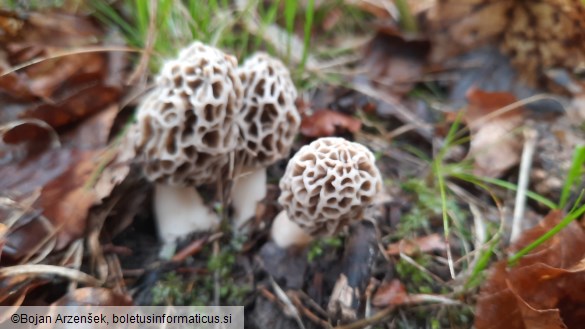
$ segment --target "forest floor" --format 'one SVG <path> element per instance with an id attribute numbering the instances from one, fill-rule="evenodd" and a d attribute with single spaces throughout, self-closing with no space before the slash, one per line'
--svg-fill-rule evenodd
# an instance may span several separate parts
<path id="1" fill-rule="evenodd" d="M 585 161 L 585 5 L 576 0 L 511 1 L 304 0 L 162 1 L 8 1 L 0 14 L 0 305 L 244 305 L 246 328 L 580 328 L 585 321 L 585 246 L 583 165 Z M 281 60 L 289 70 L 298 92 L 296 106 L 302 120 L 289 156 L 272 164 L 267 170 L 267 197 L 259 203 L 245 233 L 235 234 L 231 226 L 233 210 L 225 191 L 233 182 L 227 176 L 199 189 L 207 203 L 223 220 L 218 231 L 187 235 L 171 250 L 161 250 L 152 207 L 153 187 L 124 148 L 124 139 L 144 96 L 156 85 L 156 77 L 164 63 L 196 39 L 234 55 L 240 62 L 262 50 Z M 306 248 L 282 250 L 270 238 L 271 222 L 281 210 L 279 183 L 290 158 L 303 146 L 321 137 L 339 136 L 362 144 L 372 151 L 383 179 L 383 191 L 375 198 L 366 220 L 358 221 L 335 236 L 315 240 Z M 338 293 L 341 286 L 352 294 Z"/>

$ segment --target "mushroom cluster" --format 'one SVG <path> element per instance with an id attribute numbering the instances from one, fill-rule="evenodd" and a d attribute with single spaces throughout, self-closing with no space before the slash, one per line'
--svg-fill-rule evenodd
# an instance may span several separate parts
<path id="1" fill-rule="evenodd" d="M 275 243 L 283 248 L 306 245 L 313 238 L 333 235 L 352 222 L 363 219 L 365 209 L 373 202 L 374 198 L 382 190 L 382 177 L 375 163 L 375 157 L 365 146 L 336 137 L 328 137 L 319 139 L 301 148 L 288 163 L 285 173 L 280 182 L 281 195 L 278 202 L 285 208 L 275 219 L 271 231 L 271 236 Z"/>
<path id="2" fill-rule="evenodd" d="M 237 228 L 255 213 L 256 202 L 264 198 L 266 185 L 265 167 L 288 153 L 293 139 L 300 125 L 300 117 L 294 104 L 296 90 L 287 69 L 281 62 L 265 54 L 259 54 L 249 59 L 242 67 L 238 68 L 236 58 L 199 42 L 195 42 L 180 52 L 178 57 L 165 63 L 152 90 L 138 107 L 136 124 L 132 126 L 128 139 L 146 178 L 155 184 L 154 207 L 160 237 L 167 245 L 190 232 L 212 230 L 218 225 L 219 219 L 215 212 L 206 207 L 195 187 L 216 182 L 227 172 L 234 173 L 230 168 L 234 164 L 236 177 L 233 196 Z"/>

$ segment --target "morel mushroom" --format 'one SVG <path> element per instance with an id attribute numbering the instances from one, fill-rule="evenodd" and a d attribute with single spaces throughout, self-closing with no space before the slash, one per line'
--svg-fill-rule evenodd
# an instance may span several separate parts
<path id="1" fill-rule="evenodd" d="M 137 122 L 130 133 L 137 156 L 146 177 L 155 184 L 154 206 L 160 237 L 166 243 L 174 242 L 176 238 L 194 231 L 211 230 L 220 222 L 216 214 L 205 206 L 195 187 L 217 181 L 221 175 L 221 170 L 227 166 L 229 159 L 229 153 L 234 151 L 238 140 L 238 129 L 234 122 L 236 113 L 241 108 L 242 88 L 240 80 L 236 73 L 237 61 L 234 57 L 224 54 L 220 50 L 196 42 L 180 52 L 178 58 L 165 63 L 156 81 L 156 87 L 140 105 L 137 114 Z"/>
<path id="2" fill-rule="evenodd" d="M 241 139 L 236 157 L 237 170 L 232 193 L 232 201 L 234 209 L 234 225 L 236 229 L 242 228 L 245 224 L 255 213 L 257 203 L 265 197 L 266 191 L 266 167 L 289 154 L 291 146 L 300 126 L 300 117 L 295 104 L 297 93 L 289 72 L 282 62 L 264 53 L 258 53 L 250 58 L 237 70 L 244 88 L 242 108 L 237 117 L 237 123 L 239 127 Z"/>
<path id="3" fill-rule="evenodd" d="M 331 236 L 336 234 L 345 226 L 352 222 L 363 219 L 365 209 L 373 202 L 374 198 L 382 190 L 382 178 L 376 165 L 374 155 L 363 145 L 335 137 L 328 137 L 319 139 L 301 148 L 288 163 L 285 173 L 280 182 L 281 195 L 278 200 L 284 209 L 274 220 L 271 231 L 271 237 L 276 244 L 283 248 L 306 245 L 315 237 Z"/>

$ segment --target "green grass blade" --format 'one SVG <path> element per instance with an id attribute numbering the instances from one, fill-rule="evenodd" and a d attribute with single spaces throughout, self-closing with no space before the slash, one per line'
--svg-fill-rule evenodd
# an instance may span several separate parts
<path id="1" fill-rule="evenodd" d="M 268 26 L 272 25 L 276 20 L 277 15 L 280 4 L 280 0 L 274 0 L 270 5 L 269 9 L 264 9 L 261 1 L 260 6 L 259 12 L 261 19 L 260 33 L 257 34 L 254 39 L 253 50 L 254 52 L 258 50 L 263 40 L 262 36 Z"/>
<path id="2" fill-rule="evenodd" d="M 303 72 L 305 67 L 309 52 L 314 16 L 314 0 L 308 0 L 305 16 L 304 35 L 304 45 L 302 57 L 300 65 L 300 72 Z"/>
<path id="3" fill-rule="evenodd" d="M 575 148 L 573 156 L 572 164 L 567 176 L 567 178 L 564 184 L 559 202 L 558 209 L 564 209 L 569 199 L 571 190 L 575 182 L 579 180 L 581 176 L 582 172 L 582 167 L 585 162 L 585 146 L 579 146 Z"/>
<path id="4" fill-rule="evenodd" d="M 478 180 L 504 188 L 509 190 L 516 191 L 517 187 L 515 184 L 502 180 L 494 178 L 485 177 L 481 177 L 470 174 L 460 173 L 452 175 L 453 176 L 466 181 Z M 551 209 L 558 209 L 556 203 L 549 199 L 536 193 L 531 191 L 527 191 L 527 196 L 532 199 L 546 206 Z"/>
<path id="5" fill-rule="evenodd" d="M 415 33 L 418 31 L 418 27 L 416 21 L 411 12 L 407 0 L 396 0 L 395 3 L 398 10 L 400 14 L 400 24 L 403 29 L 407 32 Z"/>
<path id="6" fill-rule="evenodd" d="M 495 238 L 490 244 L 487 250 L 482 253 L 469 278 L 464 286 L 466 290 L 467 289 L 473 288 L 477 286 L 481 281 L 481 276 L 484 271 L 488 266 L 490 262 L 491 257 L 496 247 L 499 242 L 499 238 Z"/>
<path id="7" fill-rule="evenodd" d="M 148 28 L 149 23 L 150 11 L 149 0 L 135 0 L 134 5 L 134 9 L 137 28 L 144 41 L 145 39 Z"/>
<path id="8" fill-rule="evenodd" d="M 285 0 L 285 13 L 284 11 L 285 19 L 285 27 L 288 34 L 287 49 L 287 62 L 291 63 L 290 62 L 291 52 L 291 39 L 294 33 L 294 26 L 296 14 L 298 8 L 298 4 L 297 0 Z"/>
<path id="9" fill-rule="evenodd" d="M 509 258 L 508 263 L 511 266 L 515 265 L 520 259 L 551 238 L 563 229 L 568 225 L 574 220 L 585 214 L 585 204 L 573 212 L 570 213 L 561 220 L 561 222 L 528 245 Z"/>
<path id="10" fill-rule="evenodd" d="M 135 27 L 131 25 L 123 18 L 116 12 L 116 10 L 103 0 L 91 0 L 91 6 L 95 11 L 94 15 L 106 23 L 112 24 L 118 26 L 126 35 L 128 39 L 133 46 L 142 47 L 143 43 L 140 33 L 136 29 Z"/>
<path id="11" fill-rule="evenodd" d="M 442 170 L 442 166 L 440 161 L 434 161 L 434 171 L 437 178 L 440 193 L 442 208 L 442 216 L 443 220 L 444 232 L 445 237 L 449 237 L 449 228 L 448 213 L 447 204 L 446 187 L 444 174 Z"/>

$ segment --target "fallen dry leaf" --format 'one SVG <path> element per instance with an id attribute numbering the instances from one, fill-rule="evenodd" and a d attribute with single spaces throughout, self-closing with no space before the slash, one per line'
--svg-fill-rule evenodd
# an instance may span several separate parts
<path id="1" fill-rule="evenodd" d="M 120 96 L 121 77 L 112 64 L 125 56 L 121 52 L 79 52 L 81 47 L 98 46 L 103 34 L 91 20 L 85 17 L 55 12 L 39 13 L 30 12 L 25 15 L 3 12 L 0 19 L 11 19 L 18 28 L 4 38 L 0 39 L 0 105 L 4 108 L 0 115 L 0 124 L 21 119 L 41 119 L 56 129 L 78 121 L 97 113 Z M 20 65 L 25 65 L 14 72 L 13 70 Z"/>
<path id="2" fill-rule="evenodd" d="M 118 110 L 115 105 L 83 122 L 80 126 L 62 137 L 63 146 L 48 150 L 38 155 L 0 167 L 0 191 L 6 191 L 15 196 L 22 198 L 40 190 L 40 196 L 32 206 L 47 218 L 57 230 L 57 249 L 65 247 L 69 242 L 82 236 L 86 228 L 86 220 L 88 209 L 100 199 L 90 180 L 102 164 L 102 156 L 106 149 L 108 134 Z M 47 228 L 34 221 L 28 222 L 23 219 L 16 223 L 7 237 L 6 246 L 6 255 L 16 259 L 21 257 L 47 236 Z"/>
<path id="3" fill-rule="evenodd" d="M 85 231 L 87 213 L 89 209 L 97 200 L 95 192 L 92 187 L 88 183 L 92 175 L 97 168 L 102 152 L 98 151 L 79 152 L 73 152 L 72 155 L 76 162 L 59 176 L 47 184 L 42 189 L 38 206 L 43 210 L 43 214 L 50 220 L 58 231 L 57 250 L 67 246 L 69 242 L 82 236 Z"/>
<path id="4" fill-rule="evenodd" d="M 522 315 L 522 319 L 523 323 L 526 328 L 535 329 L 540 329 L 567 328 L 563 321 L 559 310 L 555 309 L 545 309 L 539 310 L 532 307 L 521 299 L 517 299 L 520 310 Z"/>
<path id="5" fill-rule="evenodd" d="M 426 236 L 417 238 L 413 240 L 409 239 L 404 239 L 396 243 L 391 244 L 387 247 L 386 251 L 388 255 L 395 256 L 401 253 L 408 255 L 412 255 L 416 253 L 426 253 L 434 251 L 441 251 L 446 250 L 447 246 L 442 236 L 436 233 Z"/>
<path id="6" fill-rule="evenodd" d="M 52 102 L 33 107 L 21 113 L 19 118 L 25 119 L 30 118 L 41 119 L 56 128 L 63 127 L 88 117 L 106 108 L 120 97 L 120 91 L 118 88 L 100 85 L 94 86 L 86 86 L 76 89 L 70 89 L 71 93 L 67 95 L 67 98 L 54 100 Z"/>
<path id="7" fill-rule="evenodd" d="M 398 279 L 393 279 L 392 281 L 382 284 L 378 289 L 373 297 L 372 304 L 377 307 L 386 307 L 390 305 L 395 305 L 395 306 L 404 304 L 410 301 L 410 297 L 406 290 L 406 288 Z"/>
<path id="8" fill-rule="evenodd" d="M 41 252 L 39 248 L 43 250 L 49 249 L 49 251 L 53 249 L 55 245 L 55 232 L 53 227 L 49 224 L 47 225 L 46 219 L 40 217 L 38 209 L 35 211 L 23 214 L 16 223 L 11 226 L 6 237 L 5 244 L 2 251 L 3 255 L 1 262 L 2 265 L 9 265 L 14 264 L 19 260 L 32 255 L 36 252 Z"/>
<path id="9" fill-rule="evenodd" d="M 585 313 L 581 311 L 585 300 L 585 232 L 577 223 L 573 222 L 551 239 L 520 260 L 517 266 L 507 267 L 506 261 L 501 261 L 493 265 L 486 281 L 482 286 L 476 310 L 475 327 L 479 329 L 494 328 L 526 329 L 537 328 L 580 328 L 585 319 Z M 538 226 L 523 233 L 519 240 L 510 248 L 516 252 L 559 223 L 563 216 L 562 211 L 552 211 Z"/>
<path id="10" fill-rule="evenodd" d="M 50 305 L 57 306 L 133 306 L 132 299 L 130 296 L 117 293 L 110 289 L 104 288 L 84 287 L 86 288 L 80 288 L 68 293 Z"/>
<path id="11" fill-rule="evenodd" d="M 51 146 L 55 147 L 60 144 L 58 136 L 54 129 L 44 122 L 39 120 L 21 120 L 8 123 L 0 127 L 0 142 L 5 145 L 0 151 L 0 163 L 18 162 L 23 160 L 33 154 L 38 154 Z"/>
<path id="12" fill-rule="evenodd" d="M 471 138 L 469 154 L 474 160 L 474 172 L 479 175 L 490 177 L 499 177 L 507 170 L 518 164 L 520 160 L 522 147 L 522 140 L 517 131 L 524 121 L 524 109 L 520 107 L 501 113 L 497 111 L 515 102 L 516 98 L 512 94 L 505 92 L 485 92 L 472 87 L 467 94 L 468 104 L 464 119 L 471 131 Z"/>
<path id="13" fill-rule="evenodd" d="M 0 278 L 0 306 L 21 306 L 27 294 L 40 286 L 47 284 L 50 281 L 46 279 L 32 278 L 27 275 L 18 275 L 9 277 Z M 0 312 L 0 318 L 4 317 L 3 311 L 6 312 L 7 308 L 3 308 Z"/>
<path id="14" fill-rule="evenodd" d="M 307 137 L 323 137 L 332 136 L 347 131 L 353 133 L 358 132 L 361 128 L 361 121 L 353 117 L 337 112 L 329 110 L 318 110 L 310 116 L 303 118 L 300 129 L 300 132 Z"/>
<path id="15" fill-rule="evenodd" d="M 0 15 L 0 24 L 13 27 L 0 37 L 0 108 L 0 124 L 10 129 L 3 132 L 0 143 L 6 146 L 0 154 L 3 165 L 0 169 L 0 190 L 16 202 L 34 195 L 38 195 L 29 212 L 10 225 L 3 254 L 14 261 L 38 251 L 39 243 L 46 243 L 48 237 L 57 238 L 56 248 L 63 248 L 72 240 L 81 237 L 86 229 L 86 219 L 89 208 L 104 197 L 113 188 L 102 183 L 98 192 L 94 187 L 95 176 L 108 163 L 104 159 L 109 133 L 119 108 L 112 105 L 120 98 L 123 76 L 120 72 L 125 62 L 125 55 L 119 52 L 87 51 L 87 47 L 99 48 L 104 34 L 91 18 L 56 11 L 39 13 L 29 12 L 25 15 L 4 11 Z M 38 222 L 39 214 L 47 218 Z"/>

